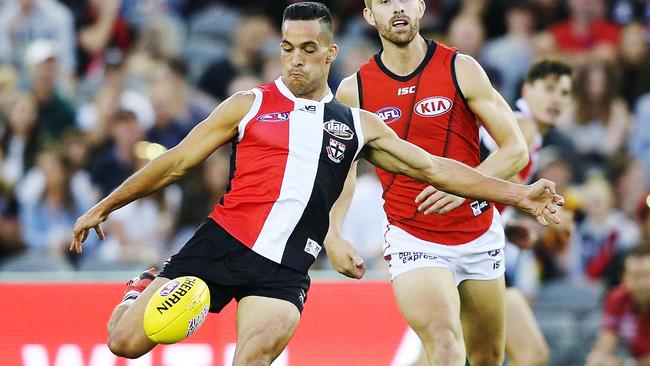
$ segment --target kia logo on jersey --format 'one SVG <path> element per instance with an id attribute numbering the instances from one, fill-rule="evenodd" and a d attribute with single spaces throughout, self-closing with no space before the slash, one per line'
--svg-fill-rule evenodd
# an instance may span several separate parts
<path id="1" fill-rule="evenodd" d="M 374 112 L 387 124 L 397 121 L 400 117 L 401 117 L 402 113 L 400 109 L 396 107 L 386 107 Z"/>
<path id="2" fill-rule="evenodd" d="M 285 112 L 272 112 L 274 113 L 269 113 L 262 115 L 257 118 L 257 120 L 264 122 L 280 122 L 285 121 L 289 119 L 289 113 Z"/>
<path id="3" fill-rule="evenodd" d="M 420 101 L 415 105 L 414 110 L 418 115 L 425 117 L 432 117 L 441 115 L 449 111 L 452 107 L 453 103 L 449 98 L 443 97 L 438 96 L 436 97 L 431 97 L 424 99 Z"/>

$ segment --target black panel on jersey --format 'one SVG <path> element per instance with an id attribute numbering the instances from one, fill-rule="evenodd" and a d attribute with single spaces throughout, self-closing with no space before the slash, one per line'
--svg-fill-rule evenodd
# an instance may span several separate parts
<path id="1" fill-rule="evenodd" d="M 351 129 L 354 135 L 349 141 L 332 135 L 326 131 L 323 132 L 323 142 L 313 189 L 309 200 L 303 214 L 287 242 L 287 246 L 281 262 L 296 269 L 301 268 L 306 272 L 315 260 L 314 256 L 305 251 L 308 239 L 314 240 L 322 246 L 329 227 L 329 212 L 332 206 L 338 198 L 341 192 L 358 147 L 359 141 L 352 114 L 351 109 L 335 99 L 325 105 L 323 123 L 333 119 L 346 125 Z M 333 161 L 328 155 L 327 147 L 330 146 L 330 140 L 334 140 L 345 145 L 344 155 L 340 162 Z"/>
<path id="2" fill-rule="evenodd" d="M 359 71 L 358 70 L 356 74 L 357 82 L 358 95 L 359 103 L 359 108 L 362 109 L 363 109 L 363 93 L 362 84 L 361 75 Z"/>

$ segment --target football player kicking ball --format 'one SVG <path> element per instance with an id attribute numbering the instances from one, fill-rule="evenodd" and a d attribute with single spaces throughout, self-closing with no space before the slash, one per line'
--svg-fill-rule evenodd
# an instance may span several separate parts
<path id="1" fill-rule="evenodd" d="M 398 138 L 375 114 L 345 106 L 333 98 L 326 82 L 331 64 L 337 56 L 338 47 L 333 41 L 331 15 L 323 3 L 303 2 L 286 7 L 283 20 L 281 51 L 282 76 L 273 82 L 234 95 L 222 103 L 210 116 L 195 127 L 181 143 L 150 162 L 76 221 L 71 248 L 79 252 L 91 229 L 104 238 L 100 225 L 112 211 L 174 182 L 224 144 L 231 141 L 236 142 L 235 168 L 230 190 L 183 248 L 168 261 L 158 277 L 146 286 L 132 287 L 131 293 L 114 311 L 109 322 L 109 349 L 120 357 L 137 358 L 151 350 L 156 344 L 147 337 L 143 328 L 143 317 L 148 301 L 157 290 L 171 279 L 183 276 L 195 276 L 204 280 L 210 290 L 210 312 L 218 312 L 233 299 L 237 300 L 237 343 L 233 365 L 269 365 L 284 349 L 297 327 L 310 282 L 307 272 L 320 250 L 329 226 L 328 213 L 341 191 L 352 162 L 360 156 L 385 170 L 406 175 L 449 192 L 477 199 L 486 199 L 519 206 L 540 220 L 558 220 L 555 213 L 564 199 L 555 193 L 553 182 L 542 180 L 527 187 L 488 177 L 458 162 L 430 155 L 423 150 Z"/>

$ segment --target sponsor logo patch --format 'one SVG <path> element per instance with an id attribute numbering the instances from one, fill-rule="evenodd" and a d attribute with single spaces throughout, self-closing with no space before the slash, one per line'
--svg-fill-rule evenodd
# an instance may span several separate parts
<path id="1" fill-rule="evenodd" d="M 325 122 L 324 125 L 324 130 L 333 136 L 339 138 L 343 140 L 351 140 L 354 136 L 354 134 L 350 128 L 345 124 L 341 122 L 332 119 Z"/>
<path id="2" fill-rule="evenodd" d="M 492 257 L 495 257 L 499 255 L 501 251 L 500 249 L 494 249 L 496 250 L 492 250 L 488 251 L 488 255 Z"/>
<path id="3" fill-rule="evenodd" d="M 429 97 L 424 99 L 420 101 L 415 105 L 414 110 L 418 115 L 425 117 L 433 117 L 441 115 L 452 109 L 453 103 L 450 99 L 445 97 L 437 96 L 435 97 Z"/>
<path id="4" fill-rule="evenodd" d="M 298 110 L 308 112 L 314 114 L 315 114 L 317 109 L 318 108 L 314 105 L 306 105 Z"/>
<path id="5" fill-rule="evenodd" d="M 199 327 L 203 322 L 205 319 L 207 315 L 209 310 L 209 306 L 207 305 L 206 304 L 199 314 L 195 317 L 189 320 L 188 327 L 186 334 L 186 338 L 193 334 Z"/>
<path id="6" fill-rule="evenodd" d="M 332 138 L 330 138 L 329 145 L 326 149 L 328 156 L 332 161 L 336 163 L 340 163 L 345 156 L 344 154 L 346 147 L 346 145 L 339 141 Z"/>
<path id="7" fill-rule="evenodd" d="M 438 261 L 438 257 L 434 255 L 428 253 L 422 252 L 402 252 L 398 253 L 398 259 L 404 264 L 411 261 L 417 261 L 421 259 L 429 260 L 434 261 Z"/>
<path id="8" fill-rule="evenodd" d="M 396 107 L 386 107 L 374 112 L 387 124 L 389 124 L 396 121 L 401 117 L 402 113 L 400 109 Z"/>
<path id="9" fill-rule="evenodd" d="M 271 113 L 268 113 L 257 117 L 257 120 L 263 122 L 280 122 L 285 121 L 289 119 L 289 113 L 287 112 L 275 112 Z"/>
<path id="10" fill-rule="evenodd" d="M 322 248 L 322 246 L 320 245 L 315 241 L 309 238 L 308 237 L 304 251 L 310 254 L 316 258 L 320 252 Z"/>
<path id="11" fill-rule="evenodd" d="M 478 216 L 489 209 L 490 207 L 488 202 L 486 201 L 474 201 L 470 203 L 470 206 L 472 210 L 474 216 Z"/>

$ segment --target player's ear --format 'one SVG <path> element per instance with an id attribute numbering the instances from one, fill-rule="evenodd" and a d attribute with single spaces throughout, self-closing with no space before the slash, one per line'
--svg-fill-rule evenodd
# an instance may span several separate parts
<path id="1" fill-rule="evenodd" d="M 424 16 L 426 9 L 426 4 L 424 0 L 420 0 L 419 3 L 419 19 L 420 19 Z"/>
<path id="2" fill-rule="evenodd" d="M 327 56 L 326 61 L 328 64 L 333 62 L 336 58 L 338 54 L 339 50 L 339 48 L 337 44 L 335 43 L 331 43 L 331 44 L 329 47 Z"/>
<path id="3" fill-rule="evenodd" d="M 367 7 L 363 9 L 363 15 L 368 24 L 369 24 L 374 27 L 376 26 L 376 22 L 374 16 L 374 15 L 371 10 Z"/>

